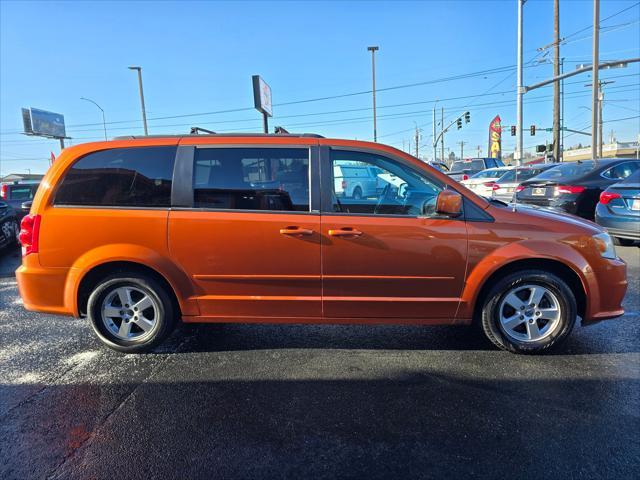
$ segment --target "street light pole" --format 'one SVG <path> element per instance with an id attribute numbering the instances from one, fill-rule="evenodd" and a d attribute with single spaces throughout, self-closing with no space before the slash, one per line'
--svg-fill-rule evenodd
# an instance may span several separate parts
<path id="1" fill-rule="evenodd" d="M 516 138 L 516 150 L 515 155 L 516 165 L 521 166 L 523 154 L 523 96 L 524 92 L 523 77 L 523 6 L 526 0 L 517 0 L 518 6 L 517 53 L 517 101 Z"/>
<path id="2" fill-rule="evenodd" d="M 437 100 L 434 104 L 433 111 L 433 119 L 432 126 L 433 138 L 432 136 L 433 142 L 433 162 L 437 161 L 437 146 L 436 125 L 436 108 Z"/>
<path id="3" fill-rule="evenodd" d="M 372 82 L 373 104 L 373 130 L 374 142 L 377 142 L 377 136 L 376 113 L 376 91 L 375 68 L 375 52 L 379 50 L 379 46 L 369 46 L 366 50 L 371 51 L 372 57 Z"/>
<path id="4" fill-rule="evenodd" d="M 593 0 L 593 36 L 592 59 L 592 123 L 591 134 L 592 138 L 591 153 L 592 158 L 596 161 L 598 154 L 598 113 L 599 91 L 599 39 L 600 7 L 599 0 Z"/>
<path id="5" fill-rule="evenodd" d="M 143 122 L 145 136 L 149 135 L 148 134 L 148 130 L 147 123 L 145 106 L 143 88 L 141 69 L 141 67 L 137 66 L 129 66 L 128 68 L 131 70 L 136 70 L 138 75 L 139 89 L 141 103 Z"/>
<path id="6" fill-rule="evenodd" d="M 84 100 L 92 103 L 101 111 L 102 115 L 103 123 L 104 135 L 106 141 L 107 139 L 107 133 L 105 117 L 105 113 L 103 109 L 93 100 L 85 97 L 82 97 L 79 99 Z"/>

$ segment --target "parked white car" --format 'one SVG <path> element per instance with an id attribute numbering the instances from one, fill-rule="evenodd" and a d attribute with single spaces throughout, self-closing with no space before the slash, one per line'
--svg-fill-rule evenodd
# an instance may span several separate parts
<path id="1" fill-rule="evenodd" d="M 467 179 L 460 182 L 468 188 L 474 191 L 476 194 L 490 198 L 492 195 L 494 183 L 508 171 L 515 167 L 499 167 L 497 168 L 492 168 L 481 171 Z"/>

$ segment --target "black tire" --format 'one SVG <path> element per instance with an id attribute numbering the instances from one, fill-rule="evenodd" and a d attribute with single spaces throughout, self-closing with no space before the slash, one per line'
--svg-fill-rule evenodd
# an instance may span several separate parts
<path id="1" fill-rule="evenodd" d="M 564 341 L 575 325 L 577 314 L 577 306 L 575 296 L 564 280 L 549 272 L 538 270 L 523 270 L 508 275 L 498 280 L 485 297 L 481 313 L 481 325 L 486 336 L 493 344 L 502 349 L 513 353 L 534 354 L 545 352 Z M 518 341 L 504 331 L 500 321 L 500 305 L 509 292 L 518 287 L 526 285 L 538 285 L 547 289 L 557 298 L 560 308 L 559 320 L 556 325 L 547 336 L 537 341 Z"/>
<path id="2" fill-rule="evenodd" d="M 149 351 L 160 344 L 174 329 L 176 321 L 176 310 L 169 294 L 163 286 L 152 277 L 132 272 L 121 272 L 105 278 L 95 287 L 88 300 L 87 310 L 93 329 L 101 341 L 110 348 L 123 353 L 140 353 Z M 113 292 L 115 288 L 128 286 L 140 290 L 151 297 L 157 307 L 158 312 L 155 319 L 155 324 L 151 331 L 140 339 L 124 340 L 111 333 L 103 321 L 101 309 L 105 298 Z"/>
<path id="3" fill-rule="evenodd" d="M 618 246 L 633 246 L 635 242 L 634 240 L 630 239 L 623 238 L 617 237 L 612 237 L 614 244 Z"/>
<path id="4" fill-rule="evenodd" d="M 362 190 L 358 185 L 354 190 L 352 196 L 353 199 L 356 200 L 361 200 L 363 195 Z"/>

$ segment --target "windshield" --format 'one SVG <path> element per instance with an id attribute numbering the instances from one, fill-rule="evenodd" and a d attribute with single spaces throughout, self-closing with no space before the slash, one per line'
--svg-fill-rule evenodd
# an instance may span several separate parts
<path id="1" fill-rule="evenodd" d="M 544 172 L 537 176 L 536 179 L 543 180 L 556 180 L 561 178 L 563 179 L 579 177 L 588 173 L 594 169 L 594 163 L 591 161 L 579 163 L 575 162 L 559 165 Z"/>
<path id="2" fill-rule="evenodd" d="M 452 163 L 451 171 L 474 170 L 484 170 L 484 162 L 481 158 L 476 160 L 466 161 L 456 161 Z"/>

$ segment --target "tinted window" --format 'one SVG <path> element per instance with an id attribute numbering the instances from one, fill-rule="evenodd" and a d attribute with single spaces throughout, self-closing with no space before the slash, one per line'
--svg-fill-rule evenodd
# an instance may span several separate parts
<path id="1" fill-rule="evenodd" d="M 636 183 L 640 183 L 640 169 L 637 169 L 634 173 L 627 177 L 623 183 L 627 184 Z"/>
<path id="2" fill-rule="evenodd" d="M 594 165 L 592 161 L 588 161 L 586 162 L 574 162 L 562 164 L 545 171 L 536 177 L 536 179 L 547 180 L 565 179 L 579 177 L 587 174 L 594 169 Z"/>
<path id="3" fill-rule="evenodd" d="M 196 150 L 194 161 L 194 206 L 202 208 L 285 211 L 309 211 L 309 149 L 293 148 L 203 148 Z"/>
<path id="4" fill-rule="evenodd" d="M 360 152 L 333 150 L 331 154 L 334 174 L 333 183 L 333 211 L 342 213 L 365 214 L 406 215 L 414 216 L 435 214 L 436 197 L 443 187 L 410 168 L 382 156 Z M 377 173 L 375 178 L 365 182 L 335 175 L 346 165 L 353 165 L 355 162 L 363 166 L 374 166 Z"/>
<path id="5" fill-rule="evenodd" d="M 542 168 L 523 168 L 521 169 L 513 169 L 506 172 L 501 178 L 500 176 L 499 182 L 506 183 L 510 182 L 523 181 L 533 177 L 541 173 L 546 169 Z"/>
<path id="6" fill-rule="evenodd" d="M 77 161 L 67 173 L 56 195 L 55 204 L 61 205 L 169 207 L 170 203 L 172 178 L 176 147 L 166 147 L 142 147 L 105 150 L 89 154 Z"/>
<path id="7" fill-rule="evenodd" d="M 25 201 L 33 199 L 33 197 L 37 189 L 37 186 L 27 185 L 15 185 L 10 187 L 9 198 L 11 200 L 18 200 Z"/>
<path id="8" fill-rule="evenodd" d="M 453 162 L 451 169 L 452 172 L 466 170 L 475 170 L 479 171 L 485 169 L 484 161 L 481 159 L 474 159 L 476 160 L 464 161 L 457 161 Z"/>
<path id="9" fill-rule="evenodd" d="M 617 179 L 621 180 L 626 178 L 639 168 L 640 163 L 634 162 L 625 162 L 617 165 L 605 171 L 602 175 L 607 178 L 613 179 Z"/>

